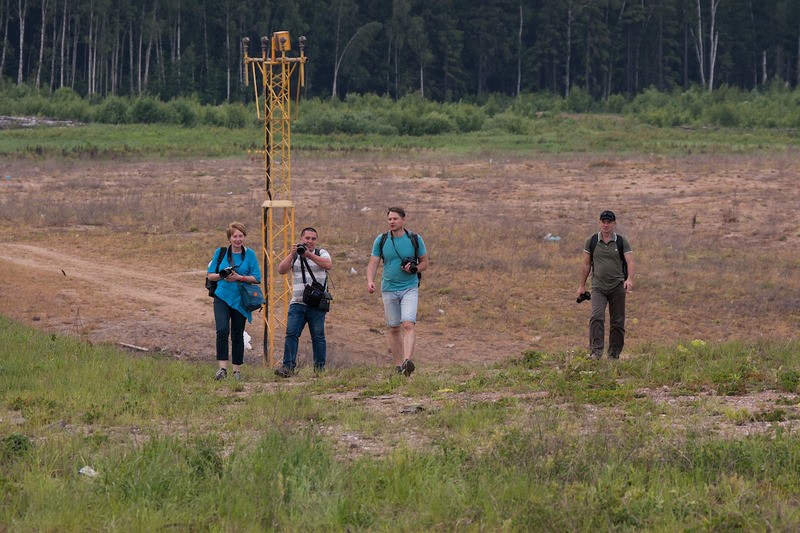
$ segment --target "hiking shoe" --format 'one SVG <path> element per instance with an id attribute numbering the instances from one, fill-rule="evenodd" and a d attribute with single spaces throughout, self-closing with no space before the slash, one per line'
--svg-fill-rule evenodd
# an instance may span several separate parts
<path id="1" fill-rule="evenodd" d="M 289 378 L 294 373 L 293 370 L 288 368 L 284 366 L 280 366 L 274 371 L 275 375 L 284 378 Z"/>
<path id="2" fill-rule="evenodd" d="M 402 374 L 408 377 L 414 372 L 415 368 L 414 362 L 409 359 L 407 359 L 402 362 L 401 368 Z"/>
<path id="3" fill-rule="evenodd" d="M 234 371 L 233 374 L 234 379 L 237 381 L 241 381 L 242 379 L 241 372 L 239 371 Z"/>
<path id="4" fill-rule="evenodd" d="M 225 379 L 227 376 L 227 372 L 226 368 L 219 368 L 215 375 L 214 379 L 218 381 L 221 380 Z"/>
<path id="5" fill-rule="evenodd" d="M 402 374 L 403 370 L 402 370 L 401 366 L 397 366 L 396 365 L 395 370 L 397 374 Z"/>

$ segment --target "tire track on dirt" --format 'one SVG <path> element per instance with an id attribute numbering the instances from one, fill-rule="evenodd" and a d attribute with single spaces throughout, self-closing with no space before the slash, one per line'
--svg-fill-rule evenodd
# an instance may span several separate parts
<path id="1" fill-rule="evenodd" d="M 186 276 L 188 282 L 191 278 L 192 284 L 200 287 L 204 272 L 200 271 L 164 273 L 160 268 L 137 265 L 121 265 L 110 262 L 104 258 L 100 261 L 89 259 L 42 247 L 13 243 L 2 243 L 3 249 L 7 251 L 1 261 L 40 271 L 60 272 L 67 277 L 87 282 L 113 298 L 139 301 L 160 307 L 174 305 L 183 308 L 194 305 L 199 312 L 203 307 L 192 300 L 200 294 L 200 289 L 190 289 L 175 281 L 177 276 Z"/>

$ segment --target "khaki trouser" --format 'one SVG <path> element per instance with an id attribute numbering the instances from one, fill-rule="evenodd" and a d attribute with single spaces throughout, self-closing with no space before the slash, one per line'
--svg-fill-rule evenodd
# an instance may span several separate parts
<path id="1" fill-rule="evenodd" d="M 610 323 L 608 358 L 618 358 L 624 346 L 625 326 L 625 301 L 626 293 L 623 282 L 616 287 L 607 292 L 593 287 L 591 291 L 592 314 L 590 320 L 589 336 L 591 356 L 595 358 L 602 357 L 604 346 L 605 324 L 605 310 L 608 306 Z"/>

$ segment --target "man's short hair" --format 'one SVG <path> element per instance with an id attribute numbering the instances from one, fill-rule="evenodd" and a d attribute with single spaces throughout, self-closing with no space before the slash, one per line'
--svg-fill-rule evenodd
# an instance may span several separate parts
<path id="1" fill-rule="evenodd" d="M 305 234 L 305 232 L 310 231 L 316 233 L 314 234 L 318 234 L 317 230 L 315 228 L 311 227 L 306 227 L 301 230 L 301 236 Z"/>
<path id="2" fill-rule="evenodd" d="M 394 212 L 400 215 L 402 219 L 406 217 L 406 215 L 405 210 L 401 207 L 389 207 L 387 211 L 387 215 L 392 212 Z"/>

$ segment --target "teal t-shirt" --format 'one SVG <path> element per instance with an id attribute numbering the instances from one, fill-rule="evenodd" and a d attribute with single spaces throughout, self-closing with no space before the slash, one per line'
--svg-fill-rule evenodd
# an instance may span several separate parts
<path id="1" fill-rule="evenodd" d="M 223 300 L 232 308 L 238 311 L 247 318 L 249 322 L 252 322 L 252 316 L 251 312 L 245 310 L 241 302 L 241 298 L 239 290 L 240 282 L 228 282 L 221 279 L 217 285 L 215 295 Z M 243 247 L 244 254 L 233 253 L 232 257 L 234 269 L 238 274 L 245 276 L 254 276 L 261 283 L 261 273 L 256 254 L 253 250 Z M 232 265 L 228 262 L 227 248 L 218 248 L 208 266 L 208 273 L 216 273 L 217 257 L 221 250 L 224 255 L 219 266 L 219 271 Z"/>
<path id="2" fill-rule="evenodd" d="M 416 287 L 420 284 L 417 274 L 406 273 L 402 268 L 403 258 L 415 258 L 414 246 L 407 232 L 400 237 L 394 237 L 390 234 L 383 246 L 384 267 L 382 275 L 381 288 L 382 292 L 394 292 Z M 380 243 L 383 234 L 379 234 L 374 241 L 371 255 L 377 257 L 381 256 Z M 422 237 L 417 234 L 418 246 L 418 252 L 417 257 L 421 257 L 426 254 L 426 248 Z"/>

